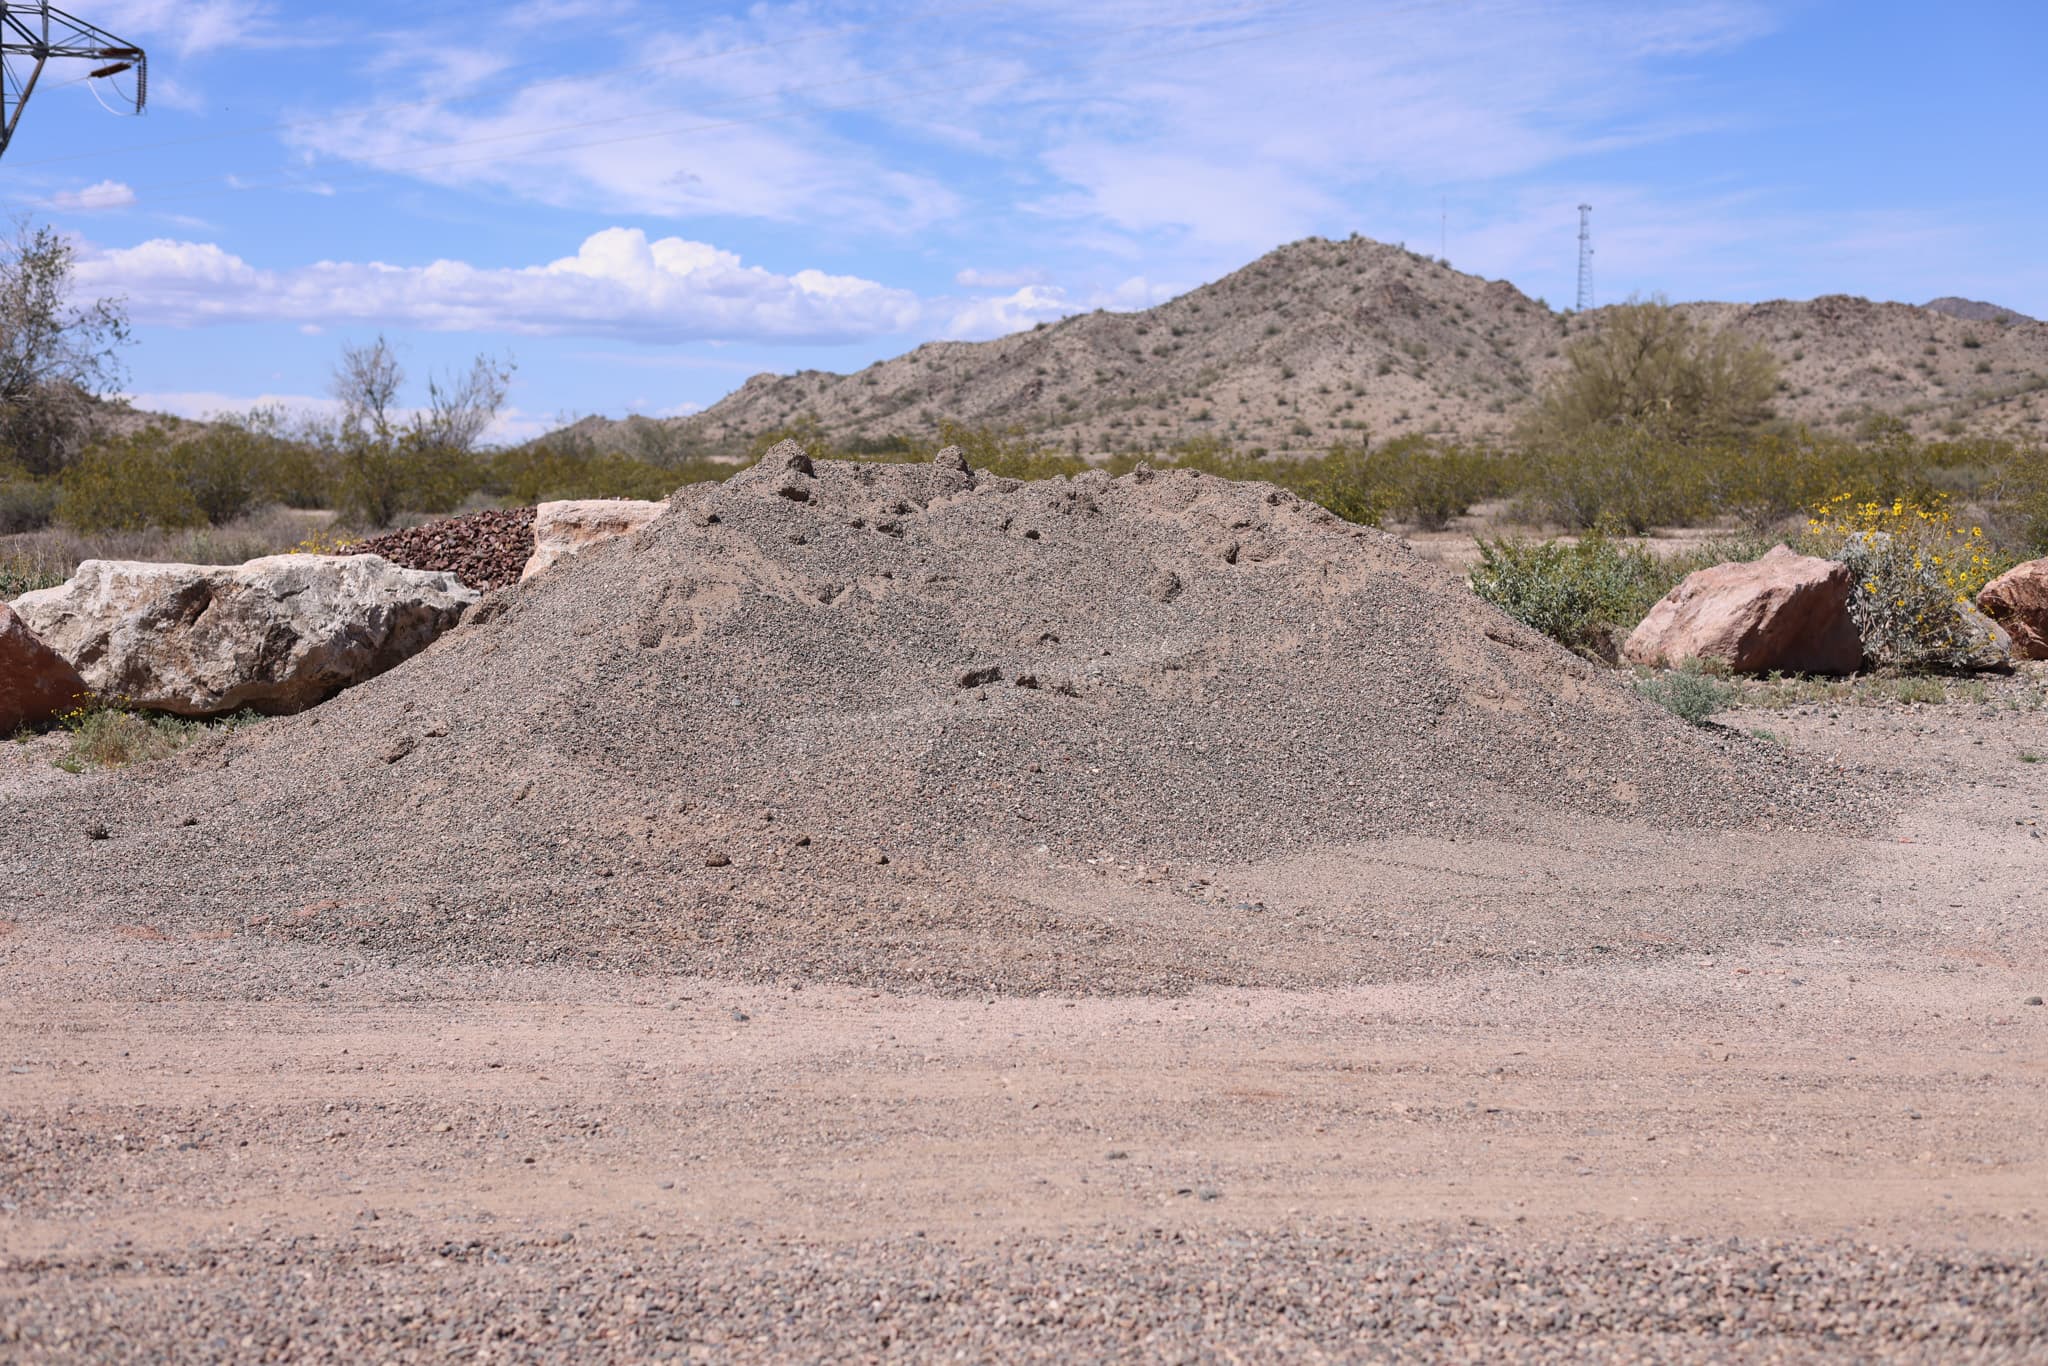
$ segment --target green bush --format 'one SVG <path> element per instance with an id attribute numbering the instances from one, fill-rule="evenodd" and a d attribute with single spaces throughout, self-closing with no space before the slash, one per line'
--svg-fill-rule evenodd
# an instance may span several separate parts
<path id="1" fill-rule="evenodd" d="M 1678 669 L 1639 677 L 1636 686 L 1642 694 L 1693 725 L 1704 725 L 1717 712 L 1731 705 L 1739 696 L 1738 690 L 1726 681 L 1703 670 L 1697 660 L 1688 660 Z"/>
<path id="2" fill-rule="evenodd" d="M 315 443 L 283 437 L 275 415 L 225 415 L 178 435 L 155 426 L 101 441 L 86 450 L 64 475 L 55 518 L 78 531 L 96 532 L 225 525 L 243 518 L 260 505 L 282 502 L 295 506 L 320 506 L 332 491 L 325 451 Z"/>
<path id="3" fill-rule="evenodd" d="M 690 473 L 705 473 L 692 467 L 668 467 L 616 453 L 598 454 L 589 444 L 562 440 L 538 442 L 492 454 L 486 461 L 485 488 L 519 506 L 560 499 L 611 498 L 661 499 L 687 481 Z M 726 477 L 736 467 L 724 463 L 710 477 Z"/>
<path id="4" fill-rule="evenodd" d="M 1731 330 L 1708 331 L 1661 300 L 1633 301 L 1602 312 L 1597 330 L 1574 341 L 1566 350 L 1566 367 L 1547 386 L 1524 431 L 1536 443 L 1570 442 L 1600 430 L 1650 431 L 1681 442 L 1710 442 L 1757 428 L 1768 417 L 1777 379 L 1777 363 L 1769 349 Z"/>
<path id="5" fill-rule="evenodd" d="M 1425 530 L 1440 531 L 1480 501 L 1499 493 L 1503 480 L 1502 461 L 1490 451 L 1455 445 L 1446 445 L 1418 434 L 1392 440 L 1377 452 L 1378 475 L 1391 513 Z"/>
<path id="6" fill-rule="evenodd" d="M 0 536 L 41 530 L 54 520 L 60 489 L 55 480 L 0 476 Z"/>
<path id="7" fill-rule="evenodd" d="M 195 527 L 208 524 L 207 514 L 183 477 L 166 432 L 153 427 L 102 442 L 88 449 L 62 476 L 62 490 L 56 511 L 58 520 L 78 531 L 93 532 Z"/>
<path id="8" fill-rule="evenodd" d="M 1472 570 L 1468 580 L 1477 594 L 1509 615 L 1578 652 L 1611 661 L 1616 657 L 1615 636 L 1632 629 L 1683 573 L 1639 547 L 1621 546 L 1597 534 L 1571 545 L 1558 542 L 1531 543 L 1480 539 L 1481 563 Z"/>
<path id="9" fill-rule="evenodd" d="M 1547 438 L 1525 451 L 1519 497 L 1523 517 L 1578 531 L 1643 534 L 1656 527 L 1693 524 L 1712 506 L 1705 469 L 1698 450 L 1645 430 L 1608 427 L 1589 430 L 1574 437 Z"/>

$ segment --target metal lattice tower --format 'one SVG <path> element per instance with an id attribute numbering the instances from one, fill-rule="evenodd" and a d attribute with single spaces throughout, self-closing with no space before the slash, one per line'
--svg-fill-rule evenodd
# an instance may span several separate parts
<path id="1" fill-rule="evenodd" d="M 49 4 L 0 0 L 0 65 L 4 65 L 4 77 L 0 77 L 0 155 L 4 155 L 47 63 L 54 59 L 94 62 L 96 66 L 81 79 L 108 80 L 133 72 L 133 93 L 121 93 L 121 102 L 140 114 L 147 100 L 147 60 L 143 49 Z"/>
<path id="2" fill-rule="evenodd" d="M 1591 205 L 1582 203 L 1579 207 L 1580 221 L 1576 312 L 1584 312 L 1594 306 L 1593 262 L 1594 250 L 1592 244 L 1590 226 Z"/>

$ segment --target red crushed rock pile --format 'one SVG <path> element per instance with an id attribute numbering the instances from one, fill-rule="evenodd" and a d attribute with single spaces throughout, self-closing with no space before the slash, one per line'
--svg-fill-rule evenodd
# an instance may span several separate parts
<path id="1" fill-rule="evenodd" d="M 451 572 L 466 585 L 482 592 L 516 583 L 534 547 L 534 507 L 521 507 L 501 510 L 489 510 L 390 533 L 354 544 L 349 553 L 376 554 L 404 568 Z"/>

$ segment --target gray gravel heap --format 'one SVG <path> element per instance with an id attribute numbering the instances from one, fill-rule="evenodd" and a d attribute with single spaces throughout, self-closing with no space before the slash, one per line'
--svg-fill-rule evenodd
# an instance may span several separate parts
<path id="1" fill-rule="evenodd" d="M 789 444 L 740 477 L 679 491 L 674 512 L 637 538 L 594 548 L 543 579 L 494 596 L 429 652 L 311 713 L 242 730 L 135 781 L 97 780 L 63 802 L 5 813 L 56 900 L 100 914 L 143 914 L 489 960 L 588 960 L 965 988 L 1147 989 L 1232 977 L 1226 954 L 1193 971 L 1123 972 L 1110 920 L 1062 919 L 1057 879 L 1088 865 L 1137 869 L 1136 895 L 1174 897 L 1189 867 L 1253 863 L 1395 835 L 1520 838 L 1590 817 L 1673 831 L 1842 827 L 1861 818 L 1857 801 L 1771 744 L 1685 725 L 1600 670 L 1504 617 L 1395 541 L 1269 486 L 1150 471 L 1028 483 L 973 475 L 953 453 L 932 466 L 811 462 Z"/>
<path id="2" fill-rule="evenodd" d="M 980 1251 L 919 1239 L 813 1246 L 781 1240 L 607 1244 L 575 1235 L 520 1240 L 492 1233 L 440 1244 L 293 1238 L 248 1250 L 195 1248 L 190 1255 L 0 1260 L 0 1343 L 49 1360 L 279 1361 L 373 1356 L 386 1361 L 444 1361 L 488 1342 L 491 1359 L 538 1362 L 827 1360 L 1468 1361 L 1788 1362 L 1792 1361 L 2033 1362 L 2048 1352 L 2047 1266 L 2039 1258 L 1962 1249 L 1944 1253 L 1802 1239 L 1537 1242 L 1488 1236 L 1386 1236 L 1365 1228 L 1276 1234 L 1219 1230 L 1110 1236 L 1086 1243 L 1028 1237 Z"/>

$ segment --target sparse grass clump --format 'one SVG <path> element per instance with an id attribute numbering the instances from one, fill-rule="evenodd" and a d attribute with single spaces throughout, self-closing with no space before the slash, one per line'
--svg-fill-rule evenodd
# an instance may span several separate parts
<path id="1" fill-rule="evenodd" d="M 126 767 L 169 758 L 211 730 L 231 730 L 260 719 L 255 713 L 242 712 L 210 722 L 175 716 L 136 712 L 101 703 L 90 703 L 60 717 L 60 726 L 70 734 L 70 744 L 54 765 L 73 774 Z"/>
<path id="2" fill-rule="evenodd" d="M 1714 714 L 1732 705 L 1739 697 L 1738 690 L 1726 680 L 1708 671 L 1696 660 L 1687 660 L 1681 668 L 1645 674 L 1637 679 L 1637 691 L 1692 725 L 1705 725 Z"/>

